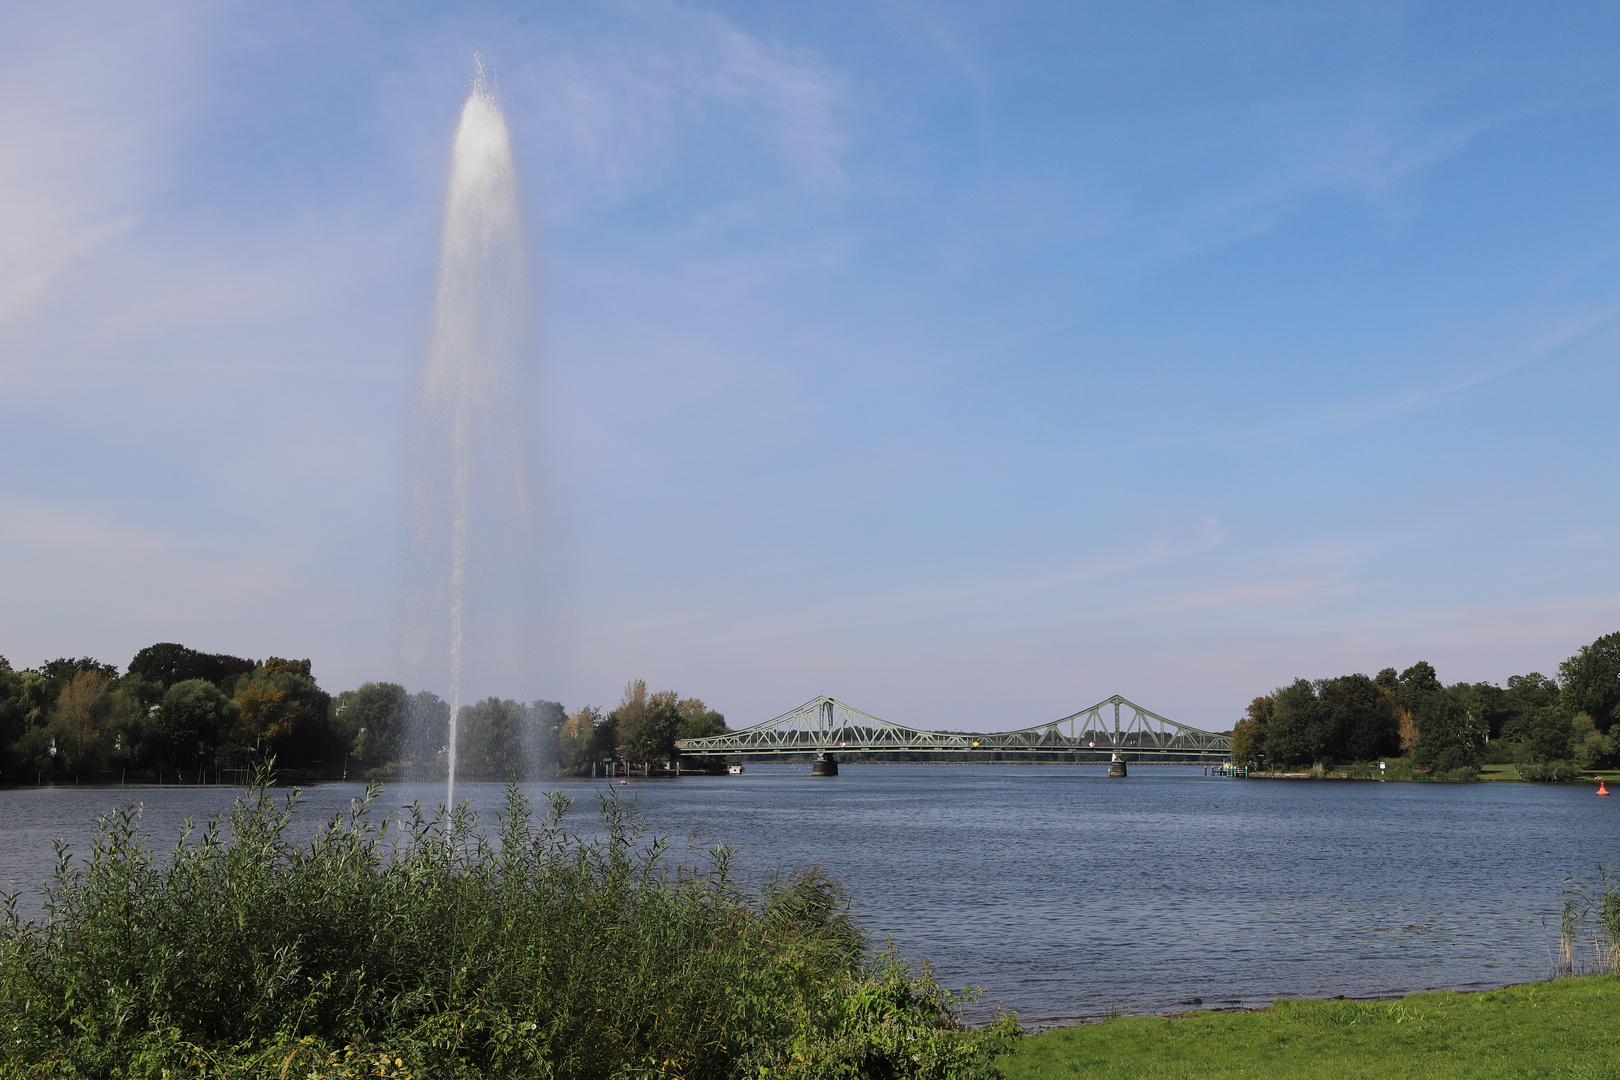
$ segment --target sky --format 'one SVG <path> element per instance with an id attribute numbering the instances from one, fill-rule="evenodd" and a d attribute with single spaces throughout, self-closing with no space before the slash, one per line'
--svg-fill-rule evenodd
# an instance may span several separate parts
<path id="1" fill-rule="evenodd" d="M 407 426 L 425 350 L 451 138 L 478 51 L 492 70 L 514 144 L 533 274 L 543 647 L 470 691 L 611 707 L 630 678 L 701 697 L 742 727 L 825 693 L 899 724 L 994 731 L 1059 718 L 1116 693 L 1186 724 L 1222 731 L 1275 685 L 1430 660 L 1448 683 L 1544 671 L 1620 622 L 1620 53 L 1620 8 L 1605 4 L 1185 3 L 398 3 L 0 3 L 0 652 L 19 668 L 65 654 L 119 663 L 157 640 L 239 655 L 308 657 L 327 690 L 398 677 Z"/>

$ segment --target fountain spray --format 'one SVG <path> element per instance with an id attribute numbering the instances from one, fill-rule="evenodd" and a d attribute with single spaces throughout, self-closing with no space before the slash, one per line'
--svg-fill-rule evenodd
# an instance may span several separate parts
<path id="1" fill-rule="evenodd" d="M 522 363 L 527 344 L 529 304 L 522 223 L 509 132 L 483 58 L 475 54 L 473 80 L 455 132 L 440 251 L 431 344 L 425 366 L 418 413 L 413 508 L 416 548 L 438 553 L 439 574 L 448 574 L 447 586 L 428 590 L 441 599 L 429 606 L 448 616 L 449 705 L 447 806 L 453 806 L 469 600 L 469 560 L 500 542 L 476 514 L 478 485 L 493 489 L 516 476 L 520 511 L 528 510 L 523 495 L 524 414 Z M 490 489 L 483 496 L 485 503 L 511 503 L 510 495 Z"/>

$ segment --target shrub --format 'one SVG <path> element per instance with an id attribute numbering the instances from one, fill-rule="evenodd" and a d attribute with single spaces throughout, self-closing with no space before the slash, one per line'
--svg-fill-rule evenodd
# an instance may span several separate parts
<path id="1" fill-rule="evenodd" d="M 730 851 L 715 849 L 701 868 L 672 865 L 663 840 L 649 840 L 634 809 L 604 796 L 602 835 L 586 839 L 563 830 L 569 799 L 557 795 L 539 820 L 514 786 L 493 837 L 482 836 L 468 808 L 430 821 L 413 805 L 400 817 L 370 818 L 376 786 L 301 847 L 286 838 L 298 810 L 298 792 L 278 800 L 265 773 L 230 811 L 159 859 L 146 850 L 136 807 L 103 818 L 89 860 L 76 867 L 62 848 L 42 925 L 19 920 L 12 897 L 0 922 L 0 1016 L 8 1019 L 0 1076 L 134 1077 L 715 1077 L 990 1077 L 1018 1029 L 1010 1016 L 974 1032 L 959 1022 L 965 1001 L 887 949 L 872 956 L 840 886 L 814 869 L 745 889 L 729 873 Z"/>
<path id="2" fill-rule="evenodd" d="M 1573 761 L 1549 761 L 1534 763 L 1520 763 L 1516 767 L 1520 779 L 1527 781 L 1552 782 L 1568 782 L 1580 780 L 1582 771 Z"/>

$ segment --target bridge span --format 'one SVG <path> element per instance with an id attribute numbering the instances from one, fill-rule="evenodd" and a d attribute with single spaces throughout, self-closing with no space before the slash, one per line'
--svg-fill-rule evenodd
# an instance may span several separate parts
<path id="1" fill-rule="evenodd" d="M 1061 755 L 1070 759 L 1208 763 L 1224 761 L 1230 756 L 1230 735 L 1205 731 L 1168 719 L 1116 694 L 1088 708 L 1048 723 L 1011 731 L 981 733 L 925 730 L 901 725 L 869 715 L 826 695 L 762 723 L 720 736 L 676 741 L 681 754 L 699 756 L 815 755 L 819 761 L 835 763 L 838 755 L 874 753 L 921 753 L 951 757 L 1024 757 Z"/>

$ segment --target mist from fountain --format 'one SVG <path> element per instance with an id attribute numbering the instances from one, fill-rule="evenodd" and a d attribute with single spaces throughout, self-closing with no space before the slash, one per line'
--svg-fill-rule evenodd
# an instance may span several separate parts
<path id="1" fill-rule="evenodd" d="M 530 303 L 525 242 L 510 135 L 484 59 L 475 56 L 473 81 L 454 136 L 441 239 L 431 341 L 422 373 L 413 435 L 410 480 L 412 540 L 404 635 L 405 667 L 418 682 L 446 686 L 449 706 L 446 806 L 454 806 L 458 724 L 466 683 L 469 646 L 477 644 L 484 660 L 519 664 L 525 635 L 514 630 L 512 600 L 527 592 L 520 586 L 528 573 L 532 506 L 528 466 L 531 401 L 529 395 Z"/>

